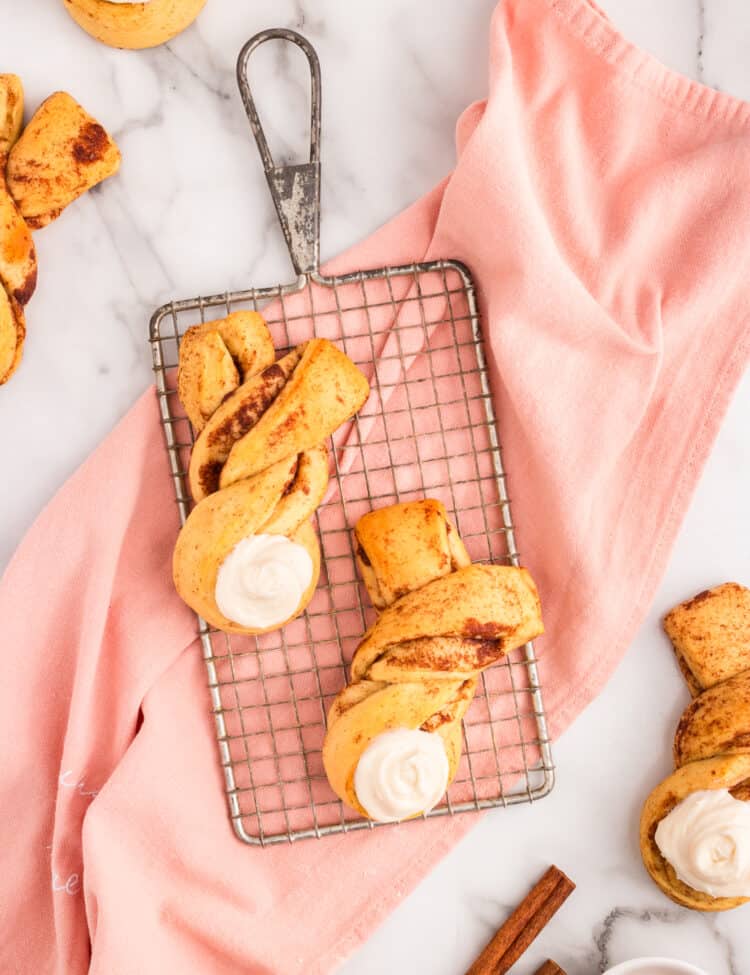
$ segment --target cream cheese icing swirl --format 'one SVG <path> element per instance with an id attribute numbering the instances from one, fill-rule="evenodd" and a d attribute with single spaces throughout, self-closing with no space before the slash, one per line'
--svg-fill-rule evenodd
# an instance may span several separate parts
<path id="1" fill-rule="evenodd" d="M 216 605 L 226 618 L 244 627 L 263 629 L 283 624 L 296 613 L 301 601 L 313 578 L 314 568 L 310 555 L 303 546 L 282 535 L 259 534 L 241 540 L 224 559 L 218 571 L 215 589 Z"/>
<path id="2" fill-rule="evenodd" d="M 354 775 L 354 786 L 358 801 L 371 819 L 380 822 L 394 822 L 431 810 L 439 801 L 448 787 L 449 765 L 443 741 L 439 734 L 402 728 L 385 732 L 375 737 L 361 755 Z"/>
<path id="3" fill-rule="evenodd" d="M 736 799 L 725 789 L 695 791 L 682 801 L 659 823 L 655 835 L 655 841 L 661 853 L 674 869 L 679 879 L 695 890 L 715 897 L 750 897 L 750 803 Z"/>

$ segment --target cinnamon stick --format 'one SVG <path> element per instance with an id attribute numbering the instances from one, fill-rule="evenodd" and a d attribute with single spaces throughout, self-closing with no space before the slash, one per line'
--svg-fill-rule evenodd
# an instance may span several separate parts
<path id="1" fill-rule="evenodd" d="M 567 975 L 564 971 L 557 963 L 550 959 L 549 959 L 536 971 L 535 975 Z"/>
<path id="2" fill-rule="evenodd" d="M 572 881 L 556 867 L 552 865 L 502 926 L 468 970 L 466 975 L 505 975 L 536 938 L 575 888 Z"/>

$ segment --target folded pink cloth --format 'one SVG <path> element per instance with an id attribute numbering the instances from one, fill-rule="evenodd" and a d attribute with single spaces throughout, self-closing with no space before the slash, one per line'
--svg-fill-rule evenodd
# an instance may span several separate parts
<path id="1" fill-rule="evenodd" d="M 458 125 L 459 163 L 449 180 L 334 266 L 338 270 L 432 257 L 457 257 L 469 263 L 480 286 L 483 318 L 521 549 L 541 588 L 548 636 L 540 647 L 551 729 L 557 736 L 600 689 L 624 651 L 648 605 L 713 437 L 749 352 L 750 106 L 676 75 L 627 43 L 588 0 L 505 0 L 492 22 L 490 98 L 469 108 Z M 37 520 L 12 563 L 0 591 L 7 664 L 0 694 L 0 738 L 5 744 L 0 780 L 3 812 L 0 970 L 5 972 L 113 975 L 328 972 L 361 941 L 475 820 L 468 815 L 261 850 L 240 845 L 229 829 L 194 619 L 173 593 L 169 565 L 178 522 L 153 392 L 149 391 Z"/>

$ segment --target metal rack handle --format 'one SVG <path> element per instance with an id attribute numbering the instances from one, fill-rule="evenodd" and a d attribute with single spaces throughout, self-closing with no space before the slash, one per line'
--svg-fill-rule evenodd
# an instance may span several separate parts
<path id="1" fill-rule="evenodd" d="M 266 177 L 294 268 L 300 276 L 318 272 L 320 260 L 320 151 L 321 89 L 320 66 L 316 52 L 307 39 L 295 31 L 282 28 L 263 30 L 251 38 L 241 50 L 237 65 L 237 78 L 240 92 L 262 161 Z M 273 160 L 259 117 L 248 79 L 248 64 L 251 54 L 261 45 L 270 40 L 285 40 L 298 46 L 308 59 L 311 75 L 311 113 L 309 162 L 302 164 L 279 166 Z"/>

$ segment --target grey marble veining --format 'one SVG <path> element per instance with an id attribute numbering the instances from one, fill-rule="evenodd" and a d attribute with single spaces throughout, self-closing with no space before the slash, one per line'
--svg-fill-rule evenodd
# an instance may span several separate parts
<path id="1" fill-rule="evenodd" d="M 702 83 L 708 83 L 705 73 L 704 51 L 707 44 L 706 29 L 706 9 L 704 0 L 698 0 L 698 36 L 696 46 L 696 76 Z"/>
<path id="2" fill-rule="evenodd" d="M 454 165 L 454 124 L 463 107 L 485 94 L 487 27 L 495 0 L 379 0 L 378 4 L 337 0 L 210 0 L 195 27 L 164 48 L 139 54 L 108 50 L 79 31 L 56 0 L 0 0 L 0 69 L 22 75 L 31 108 L 57 87 L 68 89 L 115 133 L 125 156 L 121 174 L 71 207 L 59 221 L 36 235 L 40 266 L 39 288 L 29 308 L 29 337 L 24 367 L 0 393 L 0 422 L 10 463 L 3 466 L 0 566 L 4 565 L 34 516 L 152 379 L 145 331 L 150 310 L 166 299 L 287 280 L 292 273 L 233 77 L 236 57 L 243 40 L 264 27 L 283 24 L 306 32 L 318 49 L 323 69 L 323 257 L 330 256 L 361 238 L 433 186 Z M 649 617 L 610 685 L 556 747 L 560 781 L 553 795 L 537 805 L 488 814 L 342 969 L 344 975 L 380 975 L 384 972 L 459 975 L 509 911 L 548 864 L 555 861 L 579 883 L 577 892 L 517 969 L 522 975 L 551 955 L 572 975 L 591 975 L 633 955 L 664 954 L 690 959 L 714 975 L 750 974 L 749 910 L 712 918 L 683 911 L 666 900 L 646 877 L 637 854 L 637 820 L 642 799 L 669 767 L 669 738 L 687 697 L 657 622 L 662 611 L 690 593 L 724 578 L 750 579 L 748 484 L 750 473 L 750 383 L 745 380 L 730 410 Z M 743 0 L 598 0 L 627 35 L 674 68 L 739 96 L 750 97 L 750 5 Z M 253 65 L 253 83 L 273 150 L 284 160 L 304 155 L 308 105 L 304 61 L 278 48 L 261 51 Z"/>
<path id="3" fill-rule="evenodd" d="M 595 965 L 598 971 L 604 971 L 621 958 L 622 950 L 627 951 L 636 939 L 647 937 L 641 933 L 643 926 L 648 926 L 648 938 L 655 946 L 648 951 L 666 951 L 671 949 L 657 947 L 661 941 L 673 944 L 676 935 L 682 939 L 690 915 L 676 907 L 654 909 L 650 908 L 614 907 L 594 932 L 594 941 L 596 953 Z M 720 931 L 709 916 L 702 921 L 703 932 L 696 930 L 696 936 L 706 943 L 707 950 L 701 964 L 709 966 L 711 971 L 726 971 L 727 975 L 739 975 L 732 941 Z M 680 947 L 681 956 L 686 960 L 698 961 L 694 954 L 697 948 L 688 948 L 688 944 L 683 941 Z"/>

